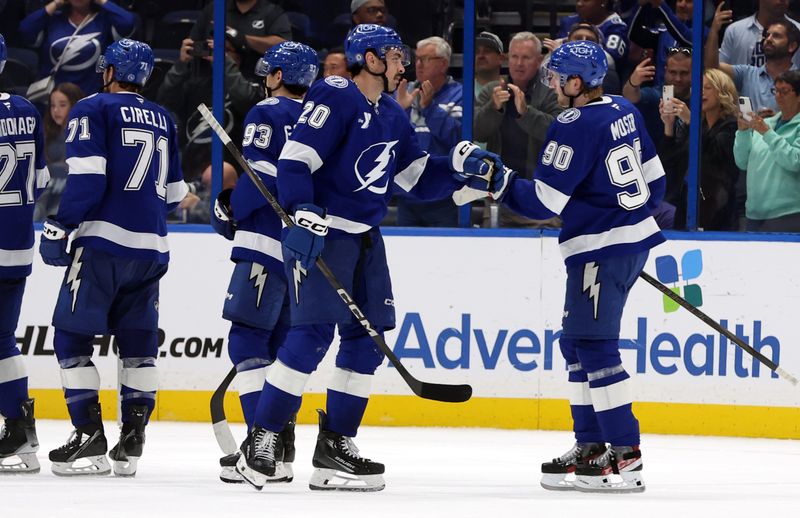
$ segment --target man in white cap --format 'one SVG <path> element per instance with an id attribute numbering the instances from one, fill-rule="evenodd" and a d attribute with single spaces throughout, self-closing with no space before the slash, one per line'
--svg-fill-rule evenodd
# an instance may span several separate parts
<path id="1" fill-rule="evenodd" d="M 371 24 L 384 25 L 387 23 L 388 11 L 384 0 L 351 0 L 351 12 L 354 25 L 363 24 Z"/>

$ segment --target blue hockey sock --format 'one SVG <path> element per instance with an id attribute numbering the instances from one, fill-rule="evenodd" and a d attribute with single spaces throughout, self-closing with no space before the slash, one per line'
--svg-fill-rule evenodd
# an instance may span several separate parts
<path id="1" fill-rule="evenodd" d="M 21 354 L 17 348 L 15 338 L 13 333 L 0 335 L 0 414 L 7 418 L 17 419 L 22 417 L 21 404 L 28 399 L 28 379 Z"/>

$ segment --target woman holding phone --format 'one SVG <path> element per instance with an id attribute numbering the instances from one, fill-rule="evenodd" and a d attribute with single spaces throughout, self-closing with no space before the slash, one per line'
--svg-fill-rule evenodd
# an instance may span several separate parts
<path id="1" fill-rule="evenodd" d="M 698 227 L 705 230 L 736 230 L 735 186 L 739 173 L 733 157 L 733 145 L 737 124 L 738 102 L 736 89 L 731 78 L 718 69 L 705 70 L 703 79 L 702 110 L 702 149 L 699 192 Z M 667 175 L 667 192 L 664 199 L 676 207 L 675 228 L 685 228 L 688 191 L 686 177 L 688 169 L 688 131 L 691 115 L 688 105 L 679 99 L 664 97 L 658 109 L 665 126 L 664 136 L 659 143 L 659 153 Z M 676 130 L 674 122 L 676 116 L 682 120 L 681 130 Z"/>
<path id="2" fill-rule="evenodd" d="M 746 229 L 750 231 L 773 232 L 800 232 L 800 116 L 800 71 L 792 70 L 781 74 L 776 78 L 774 89 L 779 112 L 767 119 L 751 112 L 751 121 L 739 116 L 734 148 L 736 164 L 747 171 Z"/>

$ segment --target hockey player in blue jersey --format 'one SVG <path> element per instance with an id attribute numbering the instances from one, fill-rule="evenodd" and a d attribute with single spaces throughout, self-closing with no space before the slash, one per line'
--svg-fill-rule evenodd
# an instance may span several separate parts
<path id="1" fill-rule="evenodd" d="M 488 186 L 484 178 L 471 176 L 468 186 L 485 189 L 519 214 L 540 220 L 558 214 L 564 219 L 559 241 L 567 270 L 567 287 L 560 347 L 567 362 L 572 395 L 570 401 L 577 443 L 568 453 L 542 465 L 542 486 L 551 490 L 573 489 L 602 492 L 636 492 L 644 490 L 638 420 L 633 416 L 629 377 L 622 365 L 619 350 L 620 321 L 627 296 L 644 265 L 650 249 L 665 240 L 651 214 L 664 195 L 665 174 L 639 112 L 623 97 L 604 96 L 601 85 L 608 66 L 602 48 L 591 41 L 568 42 L 555 50 L 548 65 L 561 103 L 570 107 L 551 125 L 532 181 L 523 180 L 507 169 L 497 172 Z M 481 152 L 462 142 L 462 155 L 479 157 Z M 617 481 L 608 478 L 612 473 L 622 475 Z M 576 480 L 564 480 L 574 471 Z"/>
<path id="2" fill-rule="evenodd" d="M 114 334 L 122 365 L 120 380 L 122 423 L 119 442 L 110 452 L 116 476 L 134 476 L 144 446 L 146 424 L 154 406 L 158 381 L 155 363 L 158 345 L 158 310 L 159 280 L 167 271 L 168 256 L 166 216 L 189 192 L 180 169 L 175 124 L 166 110 L 142 97 L 139 93 L 152 72 L 154 60 L 150 47 L 138 41 L 124 39 L 111 44 L 98 62 L 98 71 L 103 73 L 104 91 L 79 101 L 70 112 L 66 138 L 66 155 L 69 172 L 58 214 L 45 220 L 39 251 L 45 263 L 56 266 L 68 266 L 54 312 L 54 348 L 59 364 L 66 403 L 75 430 L 65 445 L 50 452 L 53 472 L 58 475 L 101 475 L 111 472 L 106 456 L 107 446 L 98 400 L 100 376 L 92 361 L 94 336 L 98 334 Z M 72 234 L 71 252 L 67 252 L 67 235 Z"/>
<path id="3" fill-rule="evenodd" d="M 247 175 L 243 175 L 233 190 L 222 191 L 216 201 L 212 221 L 215 230 L 233 242 L 231 258 L 235 265 L 223 307 L 223 318 L 232 322 L 228 338 L 228 353 L 237 370 L 235 381 L 248 430 L 252 430 L 259 406 L 259 400 L 264 384 L 267 366 L 274 362 L 278 348 L 285 338 L 289 325 L 288 295 L 280 241 L 282 224 L 277 214 Z M 288 41 L 270 48 L 256 66 L 256 75 L 263 77 L 267 98 L 251 109 L 244 122 L 243 154 L 270 191 L 274 193 L 279 155 L 301 112 L 303 96 L 316 77 L 318 70 L 317 52 L 304 44 Z M 294 415 L 279 435 L 281 447 L 275 475 L 257 483 L 291 481 L 294 456 Z M 219 477 L 226 482 L 242 482 L 242 476 L 234 470 L 238 461 L 246 466 L 237 453 L 221 458 L 222 471 Z"/>
<path id="4" fill-rule="evenodd" d="M 0 170 L 0 412 L 5 420 L 0 433 L 0 474 L 35 473 L 41 468 L 36 457 L 38 443 L 35 428 L 33 402 L 28 393 L 28 379 L 20 351 L 17 347 L 15 333 L 19 317 L 26 278 L 30 275 L 34 248 L 33 220 L 34 202 L 48 184 L 49 174 L 45 162 L 43 129 L 41 117 L 35 107 L 23 97 L 0 92 L 0 159 L 2 163 Z M 4 38 L 0 34 L 0 74 L 6 64 L 7 52 Z"/>
<path id="5" fill-rule="evenodd" d="M 241 450 L 251 477 L 273 476 L 276 466 L 275 454 L 281 430 L 299 406 L 305 384 L 329 348 L 337 325 L 340 343 L 333 376 L 327 392 L 327 413 L 319 410 L 320 428 L 313 460 L 315 470 L 308 485 L 314 490 L 337 490 L 376 491 L 384 488 L 384 465 L 362 457 L 353 443 L 367 405 L 373 375 L 384 356 L 314 264 L 320 253 L 343 286 L 351 294 L 378 334 L 395 327 L 394 303 L 382 236 L 378 226 L 386 213 L 393 188 L 399 188 L 421 199 L 441 199 L 462 186 L 450 173 L 448 157 L 431 157 L 421 150 L 407 116 L 392 96 L 409 61 L 409 51 L 392 28 L 363 24 L 352 29 L 345 42 L 346 57 L 353 81 L 335 75 L 316 82 L 308 91 L 300 117 L 279 158 L 277 181 L 280 203 L 297 224 L 283 231 L 283 254 L 291 306 L 291 328 L 267 374 L 253 430 Z"/>

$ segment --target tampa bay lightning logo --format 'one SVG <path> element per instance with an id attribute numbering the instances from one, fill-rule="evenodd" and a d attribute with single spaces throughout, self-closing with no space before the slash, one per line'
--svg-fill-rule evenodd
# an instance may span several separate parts
<path id="1" fill-rule="evenodd" d="M 348 80 L 339 76 L 334 75 L 324 78 L 325 83 L 331 86 L 342 89 L 348 87 Z"/>
<path id="2" fill-rule="evenodd" d="M 72 35 L 58 39 L 51 45 L 49 55 L 52 64 L 55 65 L 64 53 L 60 70 L 69 71 L 79 71 L 94 67 L 101 53 L 101 44 L 98 38 L 101 34 L 100 32 L 93 32 L 85 34 L 76 35 L 67 48 L 67 45 Z"/>
<path id="3" fill-rule="evenodd" d="M 354 169 L 360 187 L 352 192 L 357 192 L 366 189 L 373 193 L 382 195 L 387 192 L 388 183 L 390 179 L 389 171 L 393 164 L 395 157 L 395 152 L 392 148 L 399 142 L 396 140 L 389 142 L 380 142 L 372 145 L 361 153 L 355 164 Z"/>
<path id="4" fill-rule="evenodd" d="M 567 124 L 575 121 L 580 117 L 581 113 L 578 109 L 572 108 L 565 111 L 558 115 L 557 120 L 563 124 Z"/>

